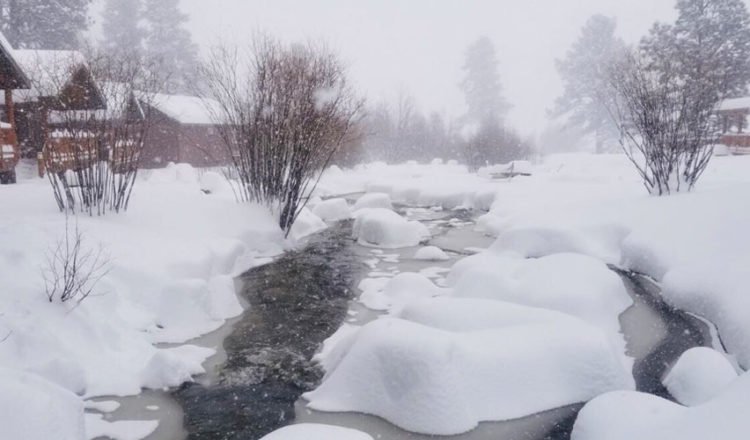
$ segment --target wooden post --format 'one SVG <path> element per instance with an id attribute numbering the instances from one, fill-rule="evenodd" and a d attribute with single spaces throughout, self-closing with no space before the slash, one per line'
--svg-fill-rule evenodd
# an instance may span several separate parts
<path id="1" fill-rule="evenodd" d="M 10 89 L 5 89 L 5 100 L 6 114 L 8 118 L 8 121 L 11 125 L 15 133 L 16 127 L 15 110 L 14 106 L 12 93 L 14 92 Z"/>

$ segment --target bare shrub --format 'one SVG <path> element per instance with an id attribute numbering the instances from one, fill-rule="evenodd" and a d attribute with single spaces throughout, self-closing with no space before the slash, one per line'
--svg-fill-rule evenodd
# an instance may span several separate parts
<path id="1" fill-rule="evenodd" d="M 140 157 L 151 120 L 149 113 L 152 107 L 143 103 L 154 96 L 141 91 L 158 88 L 157 77 L 136 52 L 113 55 L 91 52 L 85 60 L 78 53 L 75 60 L 60 58 L 51 62 L 39 63 L 38 71 L 31 75 L 34 87 L 41 90 L 54 90 L 60 94 L 53 102 L 44 101 L 44 115 L 47 134 L 43 148 L 43 162 L 60 211 L 77 209 L 90 215 L 102 215 L 108 212 L 119 212 L 127 209 L 140 164 Z M 69 79 L 77 75 L 84 75 L 87 70 L 97 96 L 98 105 L 91 105 L 92 92 L 81 87 L 71 88 Z"/>
<path id="2" fill-rule="evenodd" d="M 58 301 L 63 303 L 72 300 L 80 302 L 87 298 L 93 291 L 98 283 L 109 271 L 109 257 L 101 246 L 95 249 L 89 247 L 77 223 L 71 229 L 68 216 L 66 216 L 64 234 L 47 253 L 47 261 L 42 273 L 47 297 L 50 302 Z"/>
<path id="3" fill-rule="evenodd" d="M 270 206 L 278 216 L 279 225 L 288 234 L 293 224 L 317 183 L 321 172 L 329 163 L 336 152 L 352 133 L 352 127 L 359 115 L 363 103 L 356 98 L 346 79 L 345 71 L 335 54 L 323 46 L 315 44 L 297 45 L 285 45 L 268 37 L 258 37 L 248 50 L 217 48 L 202 69 L 209 97 L 218 102 L 218 108 L 211 109 L 216 123 L 221 127 L 221 136 L 232 160 L 232 172 L 239 178 L 235 186 L 237 198 L 241 201 L 254 201 Z"/>
<path id="4" fill-rule="evenodd" d="M 717 104 L 716 91 L 700 82 L 682 81 L 675 71 L 666 69 L 653 70 L 637 53 L 626 53 L 620 61 L 614 64 L 610 74 L 610 82 L 617 96 L 611 109 L 621 135 L 620 141 L 625 153 L 638 171 L 649 194 L 661 195 L 692 189 L 710 161 L 718 135 L 714 111 Z"/>

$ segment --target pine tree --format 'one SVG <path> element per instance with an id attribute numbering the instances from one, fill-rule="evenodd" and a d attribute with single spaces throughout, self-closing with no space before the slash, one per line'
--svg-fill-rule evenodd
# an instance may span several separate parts
<path id="1" fill-rule="evenodd" d="M 104 38 L 102 42 L 103 49 L 111 53 L 127 53 L 138 52 L 142 49 L 143 35 L 143 31 L 139 26 L 141 0 L 107 0 L 103 14 L 103 30 Z"/>
<path id="2" fill-rule="evenodd" d="M 181 92 L 190 91 L 197 62 L 197 47 L 192 41 L 191 33 L 182 26 L 187 22 L 189 17 L 179 10 L 179 0 L 146 0 L 145 17 L 147 24 L 147 30 L 145 44 L 146 55 L 152 65 L 157 65 L 163 74 L 163 80 L 170 91 Z"/>
<path id="3" fill-rule="evenodd" d="M 466 121 L 472 123 L 482 123 L 488 119 L 502 121 L 510 107 L 502 95 L 502 87 L 498 70 L 498 61 L 493 43 L 486 37 L 482 37 L 469 47 L 465 55 L 465 62 L 463 68 L 465 76 L 460 86 L 464 93 L 467 106 Z"/>
<path id="4" fill-rule="evenodd" d="M 705 89 L 711 87 L 717 101 L 729 96 L 744 95 L 747 91 L 747 87 L 750 82 L 750 15 L 743 0 L 678 0 L 676 7 L 678 11 L 678 18 L 674 25 L 656 24 L 641 44 L 641 50 L 648 60 L 652 69 L 666 73 L 676 72 L 687 87 Z"/>
<path id="5" fill-rule="evenodd" d="M 556 66 L 564 87 L 563 93 L 555 102 L 551 115 L 557 117 L 566 116 L 568 126 L 581 128 L 585 134 L 594 133 L 598 152 L 602 151 L 605 144 L 617 139 L 618 131 L 608 111 L 614 95 L 611 91 L 608 78 L 612 63 L 624 47 L 624 43 L 615 36 L 616 20 L 600 15 L 593 15 L 585 24 L 579 38 L 567 53 L 564 59 L 556 61 Z"/>
<path id="6" fill-rule="evenodd" d="M 92 0 L 0 0 L 0 11 L 1 29 L 14 47 L 28 49 L 75 49 L 80 47 L 82 34 L 89 26 L 88 8 Z"/>

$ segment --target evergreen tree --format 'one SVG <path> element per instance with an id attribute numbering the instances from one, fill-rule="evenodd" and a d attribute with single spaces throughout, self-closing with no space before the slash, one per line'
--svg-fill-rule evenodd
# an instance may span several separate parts
<path id="1" fill-rule="evenodd" d="M 175 92 L 191 92 L 193 78 L 197 63 L 197 47 L 192 41 L 191 33 L 183 27 L 188 20 L 188 16 L 179 10 L 179 0 L 146 0 L 145 6 L 145 17 L 147 24 L 145 45 L 146 55 L 152 65 L 156 65 L 162 73 L 164 83 L 167 84 L 169 90 Z"/>
<path id="2" fill-rule="evenodd" d="M 139 25 L 141 0 L 107 0 L 103 14 L 103 30 L 104 38 L 102 42 L 102 48 L 108 52 L 125 53 L 139 52 L 142 48 L 143 32 Z"/>
<path id="3" fill-rule="evenodd" d="M 502 121 L 510 107 L 502 95 L 502 87 L 498 70 L 498 61 L 493 43 L 486 37 L 482 37 L 469 47 L 465 55 L 465 62 L 463 68 L 465 75 L 460 87 L 464 91 L 467 108 L 466 121 L 472 123 L 482 123 L 486 120 L 493 120 Z"/>
<path id="4" fill-rule="evenodd" d="M 618 130 L 608 112 L 615 95 L 611 91 L 608 79 L 609 69 L 617 56 L 624 48 L 624 43 L 615 36 L 616 23 L 615 19 L 595 14 L 585 24 L 579 38 L 567 53 L 564 59 L 556 61 L 556 66 L 564 87 L 563 94 L 556 100 L 551 115 L 557 117 L 566 115 L 568 125 L 582 128 L 584 133 L 594 133 L 598 152 L 602 151 L 605 144 L 618 138 Z"/>
<path id="5" fill-rule="evenodd" d="M 726 97 L 746 94 L 750 78 L 750 15 L 743 0 L 678 0 L 676 7 L 678 11 L 678 19 L 674 25 L 656 24 L 641 44 L 641 49 L 653 70 L 670 75 L 675 72 L 686 87 L 710 91 L 718 101 Z"/>
<path id="6" fill-rule="evenodd" d="M 82 33 L 87 29 L 89 24 L 88 9 L 91 0 L 0 0 L 0 28 L 15 48 L 32 49 L 75 49 L 80 47 Z"/>

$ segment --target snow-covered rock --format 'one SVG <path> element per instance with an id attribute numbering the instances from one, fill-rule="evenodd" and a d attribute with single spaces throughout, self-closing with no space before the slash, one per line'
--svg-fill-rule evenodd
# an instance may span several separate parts
<path id="1" fill-rule="evenodd" d="M 750 374 L 746 373 L 731 384 L 719 395 L 706 403 L 692 407 L 685 407 L 653 395 L 636 392 L 614 392 L 605 394 L 587 403 L 578 416 L 571 436 L 571 440 L 703 440 L 707 439 L 744 440 L 748 435 L 747 411 L 750 406 Z"/>
<path id="2" fill-rule="evenodd" d="M 577 319 L 560 314 L 550 321 L 550 312 L 543 311 L 544 319 L 535 316 L 537 309 L 514 306 L 509 313 L 500 313 L 484 330 L 454 332 L 401 319 L 389 318 L 375 320 L 342 340 L 333 352 L 340 361 L 329 363 L 326 377 L 318 389 L 305 394 L 310 408 L 323 411 L 356 411 L 379 416 L 404 429 L 424 434 L 449 435 L 470 431 L 481 421 L 513 419 L 545 410 L 588 400 L 606 391 L 632 388 L 632 380 L 624 370 L 601 331 Z M 510 326 L 503 323 L 503 317 L 515 314 Z M 449 319 L 445 326 L 456 326 L 456 320 Z M 473 321 L 466 316 L 465 323 Z"/>
<path id="3" fill-rule="evenodd" d="M 409 272 L 403 272 L 388 280 L 381 289 L 380 283 L 373 283 L 369 286 L 365 286 L 364 290 L 359 299 L 366 307 L 375 310 L 386 310 L 395 309 L 416 299 L 434 297 L 444 294 L 445 290 L 438 287 L 430 280 L 422 274 Z"/>
<path id="4" fill-rule="evenodd" d="M 388 194 L 382 193 L 366 193 L 359 198 L 355 203 L 352 208 L 353 212 L 354 211 L 367 208 L 380 208 L 392 210 L 393 208 L 391 198 Z"/>
<path id="5" fill-rule="evenodd" d="M 333 222 L 347 219 L 352 217 L 351 211 L 346 200 L 341 198 L 335 198 L 323 201 L 316 204 L 313 209 L 312 212 L 326 222 Z"/>
<path id="6" fill-rule="evenodd" d="M 328 228 L 326 224 L 322 219 L 307 208 L 303 208 L 292 226 L 289 236 L 294 240 L 298 240 Z"/>
<path id="7" fill-rule="evenodd" d="M 336 426 L 317 424 L 310 424 L 304 423 L 302 424 L 290 425 L 277 430 L 261 438 L 261 440 L 373 440 L 371 436 L 367 434 L 357 430 Z"/>
<path id="8" fill-rule="evenodd" d="M 5 439 L 44 440 L 54 439 L 77 440 L 86 440 L 83 401 L 76 395 L 34 374 L 24 373 L 2 367 L 0 371 L 0 438 Z"/>
<path id="9" fill-rule="evenodd" d="M 717 395 L 738 377 L 734 368 L 724 355 L 708 347 L 695 347 L 684 352 L 662 381 L 672 396 L 679 402 L 687 406 L 695 406 L 708 401 Z"/>
<path id="10" fill-rule="evenodd" d="M 449 259 L 448 255 L 444 251 L 438 247 L 434 246 L 426 246 L 417 250 L 414 255 L 414 259 L 420 260 L 433 261 L 444 261 Z"/>
<path id="11" fill-rule="evenodd" d="M 358 211 L 353 228 L 353 235 L 362 245 L 386 248 L 398 248 L 415 246 L 430 237 L 428 229 L 418 221 L 409 221 L 391 210 L 383 208 L 369 208 Z"/>

